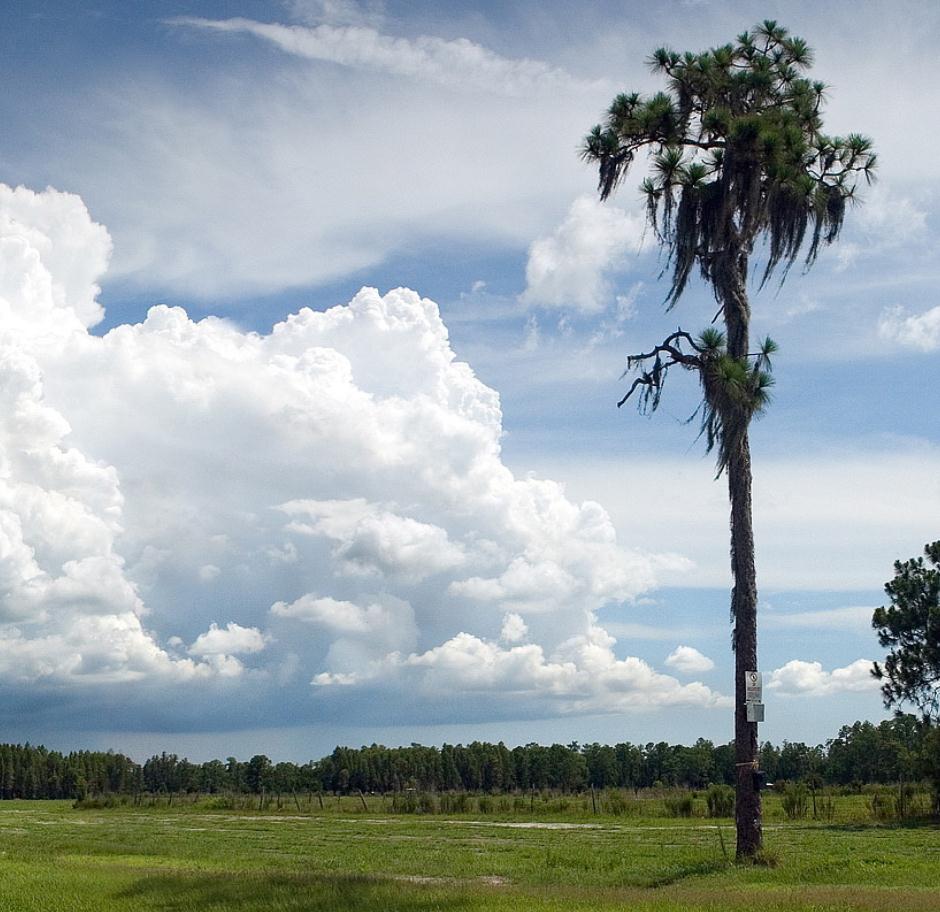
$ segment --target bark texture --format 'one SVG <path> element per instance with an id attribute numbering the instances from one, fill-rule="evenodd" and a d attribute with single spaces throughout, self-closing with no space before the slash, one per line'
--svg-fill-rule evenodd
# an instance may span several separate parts
<path id="1" fill-rule="evenodd" d="M 727 467 L 731 507 L 731 555 L 734 586 L 732 593 L 732 611 L 734 619 L 735 683 L 735 708 L 734 712 L 736 779 L 736 856 L 740 859 L 751 858 L 762 848 L 762 813 L 760 792 L 755 786 L 754 775 L 758 765 L 758 724 L 747 721 L 745 699 L 745 671 L 757 669 L 757 593 L 751 501 L 751 465 L 747 431 Z"/>
<path id="2" fill-rule="evenodd" d="M 760 792 L 755 786 L 754 774 L 758 767 L 758 724 L 747 721 L 745 698 L 745 672 L 758 669 L 757 658 L 757 592 L 752 510 L 752 477 L 748 430 L 745 423 L 730 454 L 727 466 L 730 506 L 732 589 L 731 613 L 734 622 L 733 641 L 735 656 L 734 686 L 735 700 L 734 718 L 736 773 L 736 858 L 741 859 L 753 858 L 762 846 L 762 813 Z M 746 289 L 747 257 L 739 253 L 726 261 L 715 280 L 727 330 L 729 356 L 739 360 L 748 358 L 750 309 Z"/>

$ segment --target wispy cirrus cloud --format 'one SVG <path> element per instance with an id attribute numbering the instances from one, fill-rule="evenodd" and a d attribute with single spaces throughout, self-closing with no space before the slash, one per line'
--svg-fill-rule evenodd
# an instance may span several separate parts
<path id="1" fill-rule="evenodd" d="M 478 91 L 515 96 L 532 93 L 544 95 L 562 88 L 596 90 L 607 85 L 603 82 L 579 79 L 562 69 L 534 59 L 505 57 L 465 38 L 447 39 L 426 35 L 415 38 L 405 38 L 385 34 L 368 24 L 340 25 L 325 23 L 313 26 L 266 23 L 244 18 L 235 18 L 220 20 L 195 17 L 178 17 L 168 21 L 172 25 L 233 34 L 249 34 L 272 44 L 287 53 L 310 60 L 326 62 L 435 83 L 460 92 Z"/>
<path id="2" fill-rule="evenodd" d="M 292 15 L 298 20 L 313 25 L 325 23 L 336 25 L 366 25 L 378 27 L 385 18 L 383 0 L 372 0 L 366 3 L 361 3 L 356 0 L 288 0 L 287 6 Z"/>
<path id="3" fill-rule="evenodd" d="M 837 608 L 785 613 L 762 612 L 761 625 L 770 629 L 794 629 L 799 628 L 829 630 L 863 630 L 870 627 L 874 607 L 864 606 L 850 606 Z"/>
<path id="4" fill-rule="evenodd" d="M 559 209 L 585 186 L 584 170 L 573 151 L 584 129 L 585 112 L 600 108 L 613 89 L 537 59 L 507 57 L 465 38 L 396 37 L 364 23 L 304 25 L 187 18 L 174 20 L 173 31 L 205 45 L 204 79 L 183 94 L 170 80 L 146 71 L 117 86 L 106 84 L 87 91 L 79 121 L 70 109 L 32 127 L 42 135 L 24 168 L 56 172 L 58 182 L 81 193 L 118 240 L 108 277 L 148 290 L 221 301 L 326 283 L 379 267 L 398 251 L 420 249 L 424 243 L 505 246 L 522 256 L 533 237 L 545 233 Z M 249 53 L 235 69 L 217 43 L 240 37 L 271 53 Z M 66 129 L 74 136 L 67 156 L 57 156 L 52 131 Z"/>

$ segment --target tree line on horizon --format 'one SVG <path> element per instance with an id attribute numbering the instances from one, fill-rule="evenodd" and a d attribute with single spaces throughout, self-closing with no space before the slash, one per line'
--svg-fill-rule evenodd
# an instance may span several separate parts
<path id="1" fill-rule="evenodd" d="M 330 755 L 304 764 L 273 761 L 261 754 L 243 762 L 233 757 L 198 764 L 168 753 L 153 756 L 141 764 L 117 752 L 81 751 L 64 754 L 40 746 L 0 744 L 0 799 L 82 799 L 91 795 L 267 793 L 391 793 L 413 790 L 424 792 L 514 792 L 547 791 L 576 792 L 590 788 L 645 789 L 663 787 L 704 788 L 712 784 L 735 783 L 734 745 L 699 739 L 691 746 L 649 743 L 527 745 L 510 748 L 502 743 L 479 742 L 431 747 L 419 745 L 391 748 L 375 744 L 358 748 L 336 747 Z M 912 715 L 900 715 L 880 723 L 859 722 L 841 727 L 838 736 L 819 746 L 784 741 L 779 747 L 767 742 L 760 747 L 761 766 L 769 781 L 801 781 L 846 786 L 928 779 L 940 786 L 937 730 Z"/>

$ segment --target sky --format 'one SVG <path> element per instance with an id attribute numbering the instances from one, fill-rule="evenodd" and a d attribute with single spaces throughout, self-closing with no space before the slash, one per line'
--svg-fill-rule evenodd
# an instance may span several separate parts
<path id="1" fill-rule="evenodd" d="M 932 78 L 940 10 L 933 2 L 831 3 L 824 18 L 813 3 L 703 0 L 569 4 L 218 0 L 30 0 L 0 9 L 0 540 L 0 730 L 3 740 L 153 753 L 308 760 L 344 743 L 725 741 L 732 737 L 727 501 L 724 483 L 687 420 L 698 400 L 693 378 L 677 378 L 654 417 L 618 408 L 625 360 L 678 326 L 698 332 L 716 308 L 708 287 L 694 282 L 672 312 L 663 311 L 666 284 L 632 175 L 607 204 L 596 201 L 596 175 L 577 157 L 579 142 L 618 91 L 659 88 L 644 60 L 659 45 L 701 51 L 773 16 L 816 48 L 813 76 L 828 83 L 827 130 L 871 135 L 880 158 L 879 180 L 849 212 L 842 237 L 811 269 L 752 293 L 753 330 L 779 342 L 773 404 L 752 429 L 761 662 L 767 708 L 760 739 L 822 742 L 856 719 L 886 717 L 870 664 L 882 654 L 869 622 L 896 559 L 912 557 L 940 535 L 940 337 L 937 125 L 940 85 Z"/>

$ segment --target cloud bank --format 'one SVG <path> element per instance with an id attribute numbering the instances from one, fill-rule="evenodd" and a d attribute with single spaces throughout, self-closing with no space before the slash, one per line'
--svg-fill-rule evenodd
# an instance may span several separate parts
<path id="1" fill-rule="evenodd" d="M 265 712 L 308 719 L 336 694 L 357 693 L 380 711 L 384 694 L 408 695 L 397 711 L 408 719 L 461 698 L 506 714 L 642 710 L 664 705 L 719 706 L 725 698 L 700 682 L 683 683 L 624 653 L 596 620 L 600 607 L 625 604 L 655 584 L 655 570 L 677 561 L 620 545 L 607 512 L 597 502 L 573 502 L 553 480 L 516 476 L 502 463 L 500 398 L 453 354 L 437 305 L 409 290 L 363 290 L 348 304 L 320 312 L 302 308 L 262 336 L 213 317 L 194 323 L 181 308 L 154 306 L 141 324 L 119 326 L 99 338 L 87 331 L 101 316 L 95 281 L 107 264 L 111 241 L 74 195 L 4 188 L 0 192 L 0 313 L 0 644 L 0 675 L 6 683 L 39 687 L 124 681 L 186 686 L 185 699 L 194 714 L 215 686 L 249 688 Z"/>

